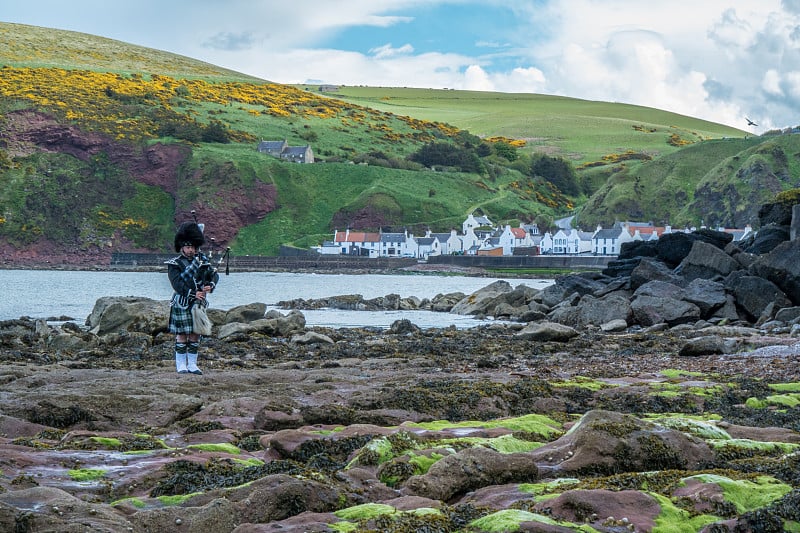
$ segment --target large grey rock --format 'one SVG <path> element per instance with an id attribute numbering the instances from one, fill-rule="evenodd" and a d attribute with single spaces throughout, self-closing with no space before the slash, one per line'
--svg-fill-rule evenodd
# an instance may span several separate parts
<path id="1" fill-rule="evenodd" d="M 581 300 L 578 306 L 576 326 L 581 327 L 589 325 L 594 325 L 598 326 L 613 321 L 619 320 L 623 321 L 627 324 L 632 318 L 632 311 L 628 298 L 618 294 L 611 294 L 600 298 L 595 298 L 590 295 L 585 295 Z"/>
<path id="2" fill-rule="evenodd" d="M 687 281 L 691 281 L 695 279 L 705 279 L 724 278 L 732 272 L 741 268 L 738 262 L 719 248 L 715 246 L 702 241 L 696 241 L 693 245 L 690 252 L 687 256 L 676 268 L 674 273 L 684 277 Z"/>
<path id="3" fill-rule="evenodd" d="M 629 241 L 621 244 L 618 260 L 625 260 L 635 258 L 652 257 L 656 257 L 658 253 L 655 241 Z"/>
<path id="4" fill-rule="evenodd" d="M 785 242 L 781 244 L 768 254 L 761 256 L 751 267 L 751 272 L 776 284 L 796 305 L 800 305 L 800 239 Z"/>
<path id="5" fill-rule="evenodd" d="M 726 304 L 727 296 L 723 283 L 704 279 L 694 279 L 684 290 L 684 294 L 683 299 L 698 306 L 703 317 L 706 317 Z"/>
<path id="6" fill-rule="evenodd" d="M 264 318 L 267 308 L 267 304 L 255 302 L 253 303 L 237 306 L 230 309 L 225 313 L 224 323 L 239 322 L 248 322 Z"/>
<path id="7" fill-rule="evenodd" d="M 644 257 L 632 271 L 630 275 L 630 286 L 634 291 L 649 281 L 662 281 L 678 285 L 683 283 L 681 277 L 676 275 L 671 268 L 667 266 L 664 262 L 653 258 Z"/>
<path id="8" fill-rule="evenodd" d="M 303 334 L 295 335 L 291 337 L 291 342 L 299 345 L 322 344 L 336 344 L 329 336 L 316 332 L 308 331 Z"/>
<path id="9" fill-rule="evenodd" d="M 566 342 L 575 337 L 578 336 L 578 332 L 574 329 L 568 326 L 556 322 L 541 322 L 531 323 L 515 334 L 515 337 L 523 340 L 546 341 Z"/>
<path id="10" fill-rule="evenodd" d="M 305 325 L 305 318 L 303 314 L 296 310 L 292 310 L 285 316 L 277 312 L 271 312 L 267 314 L 268 318 L 261 319 L 250 322 L 244 323 L 237 322 L 226 324 L 220 327 L 217 336 L 220 339 L 225 339 L 240 334 L 248 335 L 254 333 L 258 333 L 273 336 L 278 336 L 287 337 L 293 334 L 303 332 Z"/>
<path id="11" fill-rule="evenodd" d="M 541 292 L 542 298 L 542 303 L 550 307 L 553 307 L 568 297 L 574 294 L 581 296 L 603 290 L 607 286 L 604 282 L 595 278 L 589 273 L 583 274 L 569 274 L 557 277 L 553 285 L 550 285 Z"/>
<path id="12" fill-rule="evenodd" d="M 453 306 L 450 312 L 455 314 L 468 315 L 482 314 L 486 315 L 491 313 L 487 311 L 489 306 L 498 295 L 514 290 L 507 281 L 502 280 L 498 280 L 464 298 Z"/>
<path id="13" fill-rule="evenodd" d="M 635 298 L 641 296 L 649 296 L 659 298 L 669 298 L 679 300 L 684 298 L 685 292 L 680 286 L 668 282 L 655 280 L 644 284 L 637 289 L 632 296 Z"/>
<path id="14" fill-rule="evenodd" d="M 729 286 L 737 305 L 745 311 L 750 319 L 758 320 L 769 306 L 773 306 L 776 310 L 785 307 L 791 307 L 792 303 L 780 289 L 775 284 L 764 278 L 756 276 L 738 276 L 733 279 Z"/>
<path id="15" fill-rule="evenodd" d="M 759 224 L 762 227 L 772 224 L 775 225 L 788 226 L 792 223 L 793 206 L 793 202 L 777 201 L 766 203 L 761 205 L 758 212 Z"/>
<path id="16" fill-rule="evenodd" d="M 510 305 L 516 307 L 526 306 L 532 302 L 540 291 L 540 290 L 521 284 L 513 288 L 512 291 L 503 293 L 497 297 L 499 301 Z"/>
<path id="17" fill-rule="evenodd" d="M 716 335 L 707 335 L 688 340 L 681 348 L 679 352 L 679 356 L 698 356 L 734 353 L 736 346 L 736 341 L 731 339 L 725 339 Z"/>
<path id="18" fill-rule="evenodd" d="M 797 321 L 800 316 L 800 307 L 794 306 L 796 307 L 791 307 L 783 308 L 777 311 L 775 315 L 775 319 L 787 323 L 791 323 Z"/>
<path id="19" fill-rule="evenodd" d="M 676 325 L 693 322 L 699 319 L 701 315 L 700 310 L 696 305 L 685 301 L 668 297 L 659 297 L 642 295 L 634 298 L 631 307 L 635 321 L 642 326 L 650 326 L 661 323 L 666 323 L 671 327 Z"/>
<path id="20" fill-rule="evenodd" d="M 635 267 L 641 262 L 642 257 L 631 257 L 633 258 L 611 260 L 602 271 L 603 274 L 612 278 L 622 277 L 630 275 Z"/>
<path id="21" fill-rule="evenodd" d="M 712 317 L 715 318 L 730 321 L 738 320 L 741 318 L 736 306 L 734 298 L 732 294 L 726 294 L 726 300 L 724 304 L 713 312 Z"/>
<path id="22" fill-rule="evenodd" d="M 121 332 L 140 332 L 155 335 L 168 329 L 169 309 L 169 302 L 140 297 L 126 296 L 128 297 L 103 297 L 98 299 L 86 323 L 92 333 L 102 335 Z"/>
<path id="23" fill-rule="evenodd" d="M 547 320 L 556 323 L 571 327 L 576 327 L 578 323 L 578 317 L 580 310 L 579 305 L 558 305 L 546 315 Z"/>
<path id="24" fill-rule="evenodd" d="M 761 255 L 769 253 L 781 244 L 790 239 L 789 226 L 779 225 L 767 225 L 759 229 L 754 239 L 753 243 L 744 250 L 746 252 Z"/>
<path id="25" fill-rule="evenodd" d="M 665 262 L 668 266 L 675 267 L 689 254 L 695 241 L 703 241 L 722 249 L 732 240 L 732 236 L 725 233 L 706 229 L 702 229 L 691 233 L 676 232 L 663 234 L 657 242 L 656 246 L 658 258 Z"/>
<path id="26" fill-rule="evenodd" d="M 455 293 L 438 294 L 431 299 L 430 308 L 432 311 L 443 312 L 450 312 L 455 304 L 464 299 L 467 295 L 461 292 L 453 292 Z"/>

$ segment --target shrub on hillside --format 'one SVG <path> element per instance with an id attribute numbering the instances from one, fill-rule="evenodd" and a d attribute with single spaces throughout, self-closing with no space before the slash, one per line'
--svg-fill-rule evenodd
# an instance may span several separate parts
<path id="1" fill-rule="evenodd" d="M 580 193 L 575 171 L 570 162 L 562 158 L 543 155 L 533 160 L 530 171 L 533 176 L 538 176 L 544 179 L 556 187 L 562 194 L 574 196 Z"/>
<path id="2" fill-rule="evenodd" d="M 433 142 L 422 146 L 416 153 L 409 155 L 409 160 L 416 162 L 427 167 L 443 167 L 456 168 L 463 172 L 485 173 L 484 166 L 474 151 L 447 143 L 441 142 Z"/>

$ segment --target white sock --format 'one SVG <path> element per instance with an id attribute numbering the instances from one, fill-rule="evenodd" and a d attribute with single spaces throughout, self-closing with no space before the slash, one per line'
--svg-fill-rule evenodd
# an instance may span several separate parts
<path id="1" fill-rule="evenodd" d="M 186 345 L 181 343 L 176 343 L 175 355 L 176 367 L 177 372 L 187 372 L 187 360 Z"/>
<path id="2" fill-rule="evenodd" d="M 187 358 L 188 362 L 187 369 L 190 372 L 194 373 L 200 371 L 197 365 L 198 353 L 187 353 Z"/>

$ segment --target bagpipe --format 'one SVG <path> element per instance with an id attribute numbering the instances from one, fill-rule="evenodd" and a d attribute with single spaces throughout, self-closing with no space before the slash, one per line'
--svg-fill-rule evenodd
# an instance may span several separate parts
<path id="1" fill-rule="evenodd" d="M 225 261 L 225 275 L 229 275 L 230 271 L 230 267 L 231 247 L 226 247 L 223 253 L 216 248 L 221 248 L 216 245 L 215 238 L 209 238 L 210 244 L 210 249 L 208 255 L 204 254 L 199 248 L 196 252 L 201 264 L 198 271 L 197 281 L 200 286 L 209 285 L 213 281 L 214 277 L 223 261 Z M 197 222 L 196 212 L 192 209 L 191 213 L 195 223 L 203 234 L 205 234 L 205 224 Z M 214 256 L 216 252 L 219 256 L 215 267 L 214 263 Z"/>

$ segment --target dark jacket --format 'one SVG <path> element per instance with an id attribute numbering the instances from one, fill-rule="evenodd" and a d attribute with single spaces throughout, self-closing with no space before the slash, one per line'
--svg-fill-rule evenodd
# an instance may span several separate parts
<path id="1" fill-rule="evenodd" d="M 168 277 L 174 292 L 171 304 L 185 309 L 191 306 L 195 300 L 195 293 L 205 285 L 210 285 L 214 289 L 219 280 L 219 275 L 204 255 L 198 254 L 194 260 L 189 260 L 185 255 L 180 255 L 165 262 L 168 266 Z"/>

